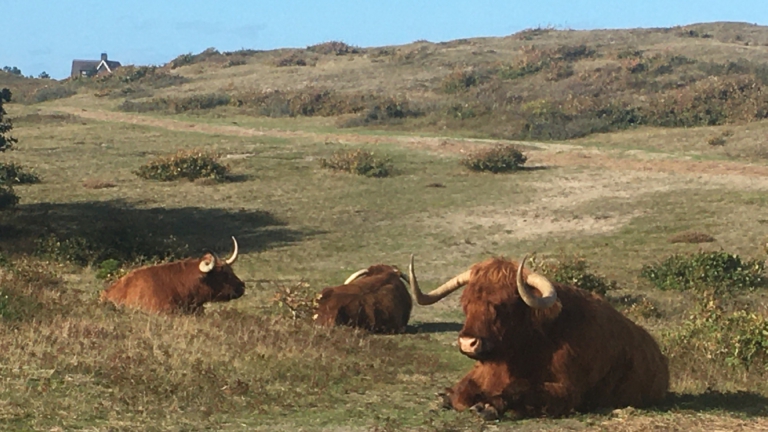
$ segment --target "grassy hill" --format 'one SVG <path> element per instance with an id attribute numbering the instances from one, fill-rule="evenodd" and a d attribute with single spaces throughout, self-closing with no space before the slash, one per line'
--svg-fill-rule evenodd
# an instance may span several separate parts
<path id="1" fill-rule="evenodd" d="M 505 37 L 361 48 L 331 41 L 303 49 L 184 54 L 162 66 L 127 66 L 104 78 L 51 81 L 0 75 L 0 87 L 11 87 L 15 102 L 6 105 L 18 145 L 0 159 L 34 171 L 42 181 L 13 186 L 22 201 L 0 217 L 0 429 L 17 430 L 529 430 L 765 430 L 768 426 L 766 245 L 768 241 L 768 98 L 768 28 L 738 23 L 709 23 L 676 28 L 584 31 L 533 29 Z M 404 266 L 413 252 L 422 289 L 432 289 L 478 261 L 496 254 L 518 259 L 530 251 L 557 276 L 587 286 L 607 286 L 606 299 L 652 333 L 670 359 L 673 394 L 659 407 L 485 424 L 471 414 L 439 410 L 435 393 L 457 382 L 473 365 L 456 350 L 455 339 L 463 321 L 457 294 L 431 307 L 414 307 L 408 335 L 385 336 L 314 327 L 302 308 L 325 286 L 337 285 L 358 268 L 381 262 Z M 234 234 L 242 254 L 234 269 L 247 286 L 243 299 L 209 306 L 201 317 L 164 317 L 120 310 L 98 303 L 98 294 L 119 274 L 145 262 L 196 255 L 206 247 L 226 255 Z M 139 168 L 168 154 L 203 149 L 229 168 L 224 180 L 154 181 L 136 176 Z M 470 171 L 464 163 L 467 154 L 513 144 L 528 157 L 524 169 L 503 175 Z M 324 162 L 362 149 L 392 170 L 383 179 L 331 171 Z M 673 276 L 680 273 L 696 283 L 683 287 Z"/>

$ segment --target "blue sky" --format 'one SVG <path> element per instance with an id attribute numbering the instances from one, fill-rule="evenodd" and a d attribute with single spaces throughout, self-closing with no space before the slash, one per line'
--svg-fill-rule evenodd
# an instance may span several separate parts
<path id="1" fill-rule="evenodd" d="M 661 27 L 713 21 L 736 21 L 768 25 L 768 7 L 765 0 L 645 0 L 641 1 L 573 0 L 504 1 L 500 0 L 390 0 L 386 1 L 318 0 L 245 1 L 179 0 L 0 0 L 0 13 L 3 17 L 0 47 L 0 66 L 18 66 L 25 75 L 37 75 L 44 70 L 57 80 L 68 76 L 72 59 L 98 59 L 101 52 L 107 52 L 110 59 L 136 65 L 163 64 L 183 53 L 197 53 L 209 47 L 230 51 L 243 48 L 266 49 L 285 47 L 302 47 L 330 40 L 339 40 L 362 47 L 400 44 L 422 39 L 434 42 L 481 36 L 504 36 L 526 28 L 549 25 L 575 29 Z"/>

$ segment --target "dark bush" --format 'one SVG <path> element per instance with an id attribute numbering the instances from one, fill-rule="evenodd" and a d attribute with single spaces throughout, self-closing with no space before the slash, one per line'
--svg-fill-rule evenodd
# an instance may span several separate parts
<path id="1" fill-rule="evenodd" d="M 39 183 L 40 179 L 38 175 L 28 170 L 19 164 L 11 163 L 0 163 L 0 184 L 32 184 Z"/>
<path id="2" fill-rule="evenodd" d="M 340 150 L 334 153 L 330 159 L 320 158 L 320 165 L 323 168 L 365 176 L 378 178 L 387 177 L 391 175 L 393 169 L 390 160 L 386 158 L 378 158 L 373 153 L 361 149 L 351 150 Z"/>
<path id="3" fill-rule="evenodd" d="M 134 112 L 165 111 L 169 111 L 175 113 L 179 113 L 200 110 L 206 110 L 230 104 L 231 100 L 230 96 L 226 94 L 213 93 L 207 94 L 199 94 L 183 97 L 169 97 L 155 98 L 149 101 L 140 101 L 140 102 L 125 100 L 118 108 L 123 111 Z"/>
<path id="4" fill-rule="evenodd" d="M 34 92 L 32 98 L 35 103 L 39 103 L 47 101 L 66 98 L 77 94 L 76 90 L 66 85 L 56 84 L 50 86 L 44 87 Z"/>
<path id="5" fill-rule="evenodd" d="M 357 47 L 352 46 L 340 41 L 327 41 L 329 42 L 320 43 L 307 47 L 307 51 L 314 52 L 314 53 L 327 55 L 332 54 L 336 55 L 355 54 L 362 51 Z"/>
<path id="6" fill-rule="evenodd" d="M 0 210 L 15 206 L 19 201 L 19 197 L 15 193 L 12 187 L 6 184 L 0 183 Z"/>
<path id="7" fill-rule="evenodd" d="M 467 155 L 461 160 L 461 164 L 473 171 L 485 171 L 495 173 L 501 173 L 521 170 L 528 158 L 514 145 L 503 145 L 499 144 L 491 148 L 478 150 Z"/>
<path id="8" fill-rule="evenodd" d="M 171 181 L 180 179 L 197 180 L 195 179 L 207 178 L 219 181 L 226 180 L 229 169 L 218 162 L 218 155 L 209 152 L 198 150 L 179 150 L 176 154 L 160 157 L 142 166 L 133 173 L 144 179 L 163 181 Z"/>
<path id="9" fill-rule="evenodd" d="M 188 255 L 188 247 L 174 237 L 158 238 L 143 233 L 139 234 L 136 230 L 132 228 L 131 222 L 117 220 L 99 227 L 87 234 L 89 238 L 81 237 L 63 237 L 53 233 L 42 237 L 37 241 L 36 254 L 41 257 L 63 263 L 68 263 L 80 266 L 85 266 L 101 263 L 97 272 L 97 276 L 103 276 L 108 279 L 123 274 L 123 266 L 138 265 L 180 259 Z"/>
<path id="10" fill-rule="evenodd" d="M 641 276 L 647 279 L 659 289 L 664 290 L 686 291 L 691 290 L 699 292 L 710 290 L 719 295 L 725 295 L 737 293 L 743 291 L 750 291 L 766 286 L 768 282 L 764 274 L 765 263 L 760 260 L 743 260 L 737 255 L 721 252 L 699 252 L 687 255 L 681 254 L 673 255 L 658 263 L 643 266 Z"/>
<path id="11" fill-rule="evenodd" d="M 306 55 L 306 53 L 298 51 L 293 51 L 282 56 L 276 59 L 274 63 L 276 67 L 301 66 L 314 66 L 318 60 L 311 56 Z"/>
<path id="12" fill-rule="evenodd" d="M 564 256 L 555 261 L 545 261 L 539 264 L 534 262 L 536 270 L 557 282 L 577 287 L 604 296 L 609 290 L 613 290 L 617 288 L 617 283 L 602 276 L 594 273 L 589 270 L 588 264 L 584 258 L 579 256 L 567 257 Z"/>

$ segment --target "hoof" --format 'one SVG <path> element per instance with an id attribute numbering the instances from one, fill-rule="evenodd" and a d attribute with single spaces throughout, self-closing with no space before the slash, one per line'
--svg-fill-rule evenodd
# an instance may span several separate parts
<path id="1" fill-rule="evenodd" d="M 485 421 L 490 421 L 499 420 L 500 416 L 496 408 L 489 404 L 481 403 L 477 403 L 469 409 L 475 413 Z"/>
<path id="2" fill-rule="evenodd" d="M 450 392 L 447 390 L 446 391 L 440 392 L 436 394 L 439 400 L 440 405 L 442 409 L 450 410 L 453 409 L 453 404 L 451 398 Z"/>

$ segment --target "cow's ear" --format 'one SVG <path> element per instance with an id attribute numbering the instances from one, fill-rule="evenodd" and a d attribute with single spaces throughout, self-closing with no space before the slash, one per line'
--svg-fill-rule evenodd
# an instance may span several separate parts
<path id="1" fill-rule="evenodd" d="M 200 273 L 206 274 L 210 272 L 214 268 L 216 264 L 216 260 L 214 256 L 210 253 L 206 253 L 201 259 L 199 266 Z"/>
<path id="2" fill-rule="evenodd" d="M 545 309 L 532 309 L 532 318 L 535 325 L 541 326 L 545 326 L 555 321 L 561 312 L 562 310 L 562 304 L 558 298 L 553 305 Z"/>

